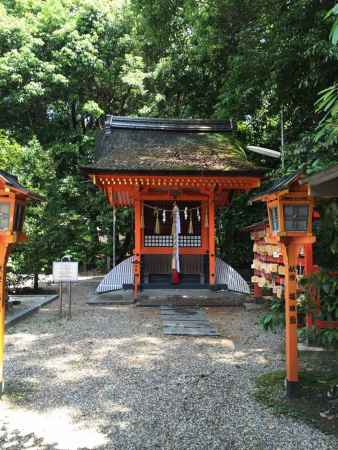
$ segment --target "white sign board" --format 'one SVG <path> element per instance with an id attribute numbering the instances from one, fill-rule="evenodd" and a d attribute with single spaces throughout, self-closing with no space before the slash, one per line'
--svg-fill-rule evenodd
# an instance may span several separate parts
<path id="1" fill-rule="evenodd" d="M 53 278 L 54 282 L 67 281 L 77 281 L 78 277 L 78 262 L 53 262 Z"/>

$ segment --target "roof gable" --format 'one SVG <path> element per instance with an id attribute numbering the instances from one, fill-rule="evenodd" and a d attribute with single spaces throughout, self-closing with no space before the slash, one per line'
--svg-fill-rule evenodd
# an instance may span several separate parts
<path id="1" fill-rule="evenodd" d="M 99 133 L 96 144 L 96 160 L 93 167 L 100 170 L 117 171 L 175 171 L 244 172 L 257 171 L 257 167 L 247 160 L 245 153 L 234 141 L 229 133 L 232 129 L 231 122 L 213 121 L 146 119 L 115 118 L 111 115 L 107 120 L 105 130 Z"/>

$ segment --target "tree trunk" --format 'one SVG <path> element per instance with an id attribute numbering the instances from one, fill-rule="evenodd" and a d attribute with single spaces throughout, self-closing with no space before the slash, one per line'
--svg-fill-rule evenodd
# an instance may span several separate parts
<path id="1" fill-rule="evenodd" d="M 38 273 L 34 273 L 34 278 L 33 289 L 37 291 L 39 288 L 39 275 Z"/>

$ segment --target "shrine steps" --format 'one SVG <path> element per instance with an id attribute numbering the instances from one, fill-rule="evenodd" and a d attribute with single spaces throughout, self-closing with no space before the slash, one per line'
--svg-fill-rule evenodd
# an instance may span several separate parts
<path id="1" fill-rule="evenodd" d="M 213 291 L 209 289 L 176 289 L 178 288 L 162 289 L 150 289 L 142 290 L 138 298 L 135 303 L 132 289 L 128 289 L 101 294 L 96 294 L 87 301 L 87 305 L 98 306 L 130 305 L 134 304 L 140 307 L 144 307 L 175 306 L 202 306 L 206 307 L 217 306 L 242 306 L 248 299 L 250 295 L 229 291 Z"/>
<path id="2" fill-rule="evenodd" d="M 213 291 L 209 289 L 180 289 L 171 288 L 169 289 L 151 289 L 143 290 L 138 297 L 136 306 L 149 307 L 169 305 L 176 306 L 220 306 L 241 306 L 248 299 L 248 295 L 225 290 L 223 291 Z"/>
<path id="3" fill-rule="evenodd" d="M 132 288 L 134 280 L 134 270 L 133 257 L 129 257 L 116 266 L 105 276 L 96 289 L 96 294 L 108 293 L 115 290 L 117 291 L 121 290 L 125 287 Z M 226 285 L 229 291 L 239 292 L 246 294 L 250 294 L 250 287 L 244 278 L 234 269 L 228 264 L 216 257 L 216 285 L 221 287 Z M 162 289 L 168 289 L 171 281 L 171 277 L 168 273 L 163 279 L 163 275 L 156 275 L 152 274 L 151 279 L 144 277 L 142 288 L 148 285 L 152 288 Z M 182 275 L 182 281 L 178 288 L 189 289 L 196 287 L 196 289 L 206 289 L 208 285 L 202 283 L 201 277 L 195 277 L 191 275 Z M 160 282 L 160 285 L 154 284 Z"/>
<path id="4" fill-rule="evenodd" d="M 142 291 L 147 290 L 184 290 L 209 290 L 210 286 L 207 284 L 203 284 L 196 282 L 181 282 L 177 285 L 175 285 L 170 282 L 152 282 L 150 283 L 144 283 L 140 286 Z M 218 285 L 216 290 L 227 289 L 227 286 L 223 285 Z"/>

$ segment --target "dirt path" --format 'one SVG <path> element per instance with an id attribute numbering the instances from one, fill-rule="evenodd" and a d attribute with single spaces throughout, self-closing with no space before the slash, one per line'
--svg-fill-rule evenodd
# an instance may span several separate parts
<path id="1" fill-rule="evenodd" d="M 208 318 L 221 332 L 221 338 L 168 337 L 163 335 L 158 309 L 136 308 L 132 306 L 108 307 L 96 307 L 85 305 L 95 285 L 82 282 L 74 288 L 73 320 L 59 319 L 57 312 L 57 302 L 15 326 L 7 337 L 5 377 L 7 381 L 7 393 L 0 405 L 1 422 L 0 449 L 84 449 L 139 450 L 144 449 L 187 450 L 221 449 L 238 450 L 250 449 L 259 450 L 302 450 L 337 449 L 338 441 L 292 419 L 274 416 L 253 400 L 254 381 L 256 374 L 283 367 L 283 357 L 280 352 L 280 337 L 263 333 L 257 325 L 257 312 L 247 312 L 241 308 L 208 308 Z"/>

